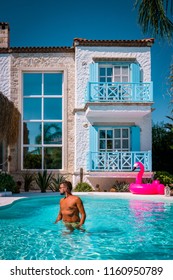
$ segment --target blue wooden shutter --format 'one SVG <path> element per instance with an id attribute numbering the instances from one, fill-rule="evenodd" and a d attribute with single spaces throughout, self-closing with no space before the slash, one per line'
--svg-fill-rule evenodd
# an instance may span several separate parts
<path id="1" fill-rule="evenodd" d="M 89 146 L 90 148 L 90 152 L 97 152 L 98 150 L 98 127 L 92 126 L 90 126 L 90 135 L 89 140 L 90 146 Z"/>
<path id="2" fill-rule="evenodd" d="M 140 151 L 140 127 L 138 126 L 134 126 L 132 127 L 131 128 L 131 150 L 134 151 Z"/>
<path id="3" fill-rule="evenodd" d="M 140 83 L 140 69 L 139 64 L 135 63 L 132 63 L 131 66 L 131 82 L 134 83 Z"/>
<path id="4" fill-rule="evenodd" d="M 89 80 L 91 82 L 98 82 L 98 63 L 91 63 L 89 66 L 90 75 Z"/>
<path id="5" fill-rule="evenodd" d="M 98 128 L 93 126 L 90 126 L 89 133 L 89 153 L 88 166 L 88 170 L 94 170 L 96 169 L 98 164 L 97 165 L 97 160 L 98 144 Z"/>

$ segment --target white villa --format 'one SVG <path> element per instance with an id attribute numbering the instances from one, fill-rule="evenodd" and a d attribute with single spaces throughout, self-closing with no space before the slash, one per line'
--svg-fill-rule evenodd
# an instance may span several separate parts
<path id="1" fill-rule="evenodd" d="M 72 47 L 10 47 L 9 38 L 10 32 L 9 23 L 0 23 L 0 93 L 12 101 L 20 113 L 20 117 L 18 141 L 12 145 L 7 145 L 6 138 L 0 139 L 0 169 L 3 168 L 3 162 L 10 158 L 5 168 L 13 175 L 20 178 L 22 172 L 28 171 L 33 172 L 46 169 L 55 173 L 59 173 L 66 176 L 73 181 L 73 185 L 79 182 L 82 172 L 83 180 L 91 184 L 95 188 L 98 184 L 102 190 L 108 190 L 115 180 L 133 181 L 137 174 L 132 171 L 134 162 L 141 161 L 145 167 L 145 177 L 150 178 L 152 174 L 152 122 L 153 88 L 151 77 L 151 49 L 154 39 L 128 40 L 91 40 L 75 38 Z"/>

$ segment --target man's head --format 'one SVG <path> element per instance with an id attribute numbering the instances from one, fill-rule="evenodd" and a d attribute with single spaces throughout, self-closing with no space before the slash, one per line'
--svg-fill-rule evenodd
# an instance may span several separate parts
<path id="1" fill-rule="evenodd" d="M 59 188 L 60 192 L 61 195 L 68 194 L 70 194 L 72 190 L 72 185 L 70 181 L 65 181 L 61 183 Z"/>

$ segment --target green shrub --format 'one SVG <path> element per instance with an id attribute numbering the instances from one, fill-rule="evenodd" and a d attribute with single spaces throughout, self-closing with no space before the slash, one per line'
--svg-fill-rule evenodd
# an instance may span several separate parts
<path id="1" fill-rule="evenodd" d="M 167 185 L 171 187 L 172 189 L 173 187 L 173 186 L 171 186 L 173 183 L 173 175 L 166 171 L 156 171 L 154 176 L 154 180 L 159 180 L 161 184 L 164 184 L 166 186 Z"/>
<path id="2" fill-rule="evenodd" d="M 32 185 L 33 180 L 34 182 L 34 175 L 32 173 L 26 172 L 27 173 L 23 173 L 22 176 L 24 180 L 24 187 L 25 193 L 26 191 L 27 193 Z"/>
<path id="3" fill-rule="evenodd" d="M 58 173 L 57 177 L 53 177 L 52 180 L 52 184 L 50 185 L 50 189 L 54 192 L 59 192 L 59 188 L 60 184 L 66 180 L 67 179 L 63 176 L 59 174 Z"/>
<path id="4" fill-rule="evenodd" d="M 16 184 L 12 176 L 9 174 L 5 172 L 0 172 L 0 191 L 4 191 L 5 188 L 7 190 L 5 191 L 10 191 L 14 193 L 15 192 Z"/>
<path id="5" fill-rule="evenodd" d="M 88 183 L 84 182 L 80 183 L 79 183 L 75 186 L 74 191 L 77 192 L 89 192 L 93 191 L 93 188 Z"/>
<path id="6" fill-rule="evenodd" d="M 113 189 L 114 187 L 116 191 L 119 192 L 129 192 L 129 184 L 127 182 L 123 181 L 115 181 L 114 185 L 113 183 Z"/>
<path id="7" fill-rule="evenodd" d="M 52 183 L 52 173 L 49 173 L 48 175 L 47 170 L 42 171 L 44 172 L 38 172 L 38 173 L 35 180 L 42 193 L 45 192 L 46 192 L 47 189 L 51 187 Z"/>
<path id="8" fill-rule="evenodd" d="M 13 189 L 13 193 L 17 193 L 15 194 L 20 193 L 20 191 L 22 183 L 21 181 L 17 181 L 14 188 Z"/>

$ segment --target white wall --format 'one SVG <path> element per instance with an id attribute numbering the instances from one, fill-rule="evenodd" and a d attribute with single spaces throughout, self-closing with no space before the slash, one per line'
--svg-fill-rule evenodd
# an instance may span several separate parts
<path id="1" fill-rule="evenodd" d="M 93 62 L 93 58 L 135 58 L 140 65 L 143 70 L 143 82 L 150 82 L 151 80 L 151 68 L 150 59 L 151 61 L 150 52 L 150 48 L 148 47 L 92 47 L 82 47 L 78 46 L 80 47 L 76 47 L 75 53 L 76 73 L 76 78 L 75 76 L 76 84 L 76 107 L 83 107 L 84 105 L 84 101 L 86 88 L 89 77 L 89 64 Z"/>
<path id="2" fill-rule="evenodd" d="M 143 82 L 151 82 L 151 65 L 150 48 L 148 47 L 106 47 L 82 47 L 78 46 L 80 47 L 76 47 L 75 58 L 75 74 L 76 72 L 75 81 L 76 81 L 75 88 L 75 108 L 79 109 L 84 108 L 85 104 L 85 97 L 87 85 L 89 78 L 89 64 L 93 62 L 93 58 L 135 58 L 140 65 L 143 70 Z M 85 117 L 85 112 L 77 112 L 75 118 L 75 133 L 76 137 L 75 142 L 75 170 L 77 173 L 82 166 L 86 172 L 87 155 L 89 148 L 89 127 L 91 124 L 93 122 Z M 141 128 L 141 150 L 151 150 L 151 113 L 146 114 L 143 118 L 137 118 L 138 113 L 129 119 L 129 117 L 127 113 L 129 109 L 131 111 L 136 110 L 149 111 L 149 107 L 143 106 L 139 108 L 136 106 L 129 107 L 127 106 L 116 106 L 115 110 L 126 111 L 126 117 L 120 118 L 119 117 L 119 121 L 135 123 L 137 125 Z M 94 120 L 98 122 L 111 121 L 109 118 L 99 118 Z M 84 124 L 89 124 L 86 128 Z M 123 111 L 122 114 L 123 117 Z"/>

